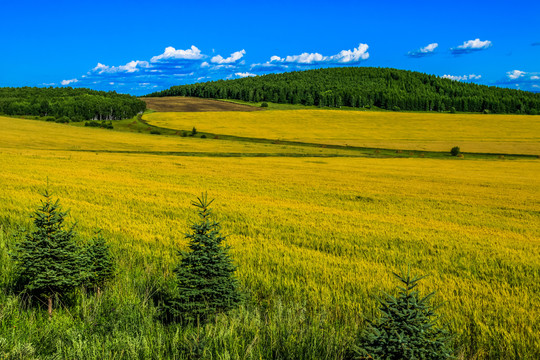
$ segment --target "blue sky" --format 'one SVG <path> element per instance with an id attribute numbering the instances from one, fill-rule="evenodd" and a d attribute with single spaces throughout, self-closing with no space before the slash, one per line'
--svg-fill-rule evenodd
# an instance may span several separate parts
<path id="1" fill-rule="evenodd" d="M 143 94 L 181 84 L 278 72 L 336 66 L 392 67 L 449 77 L 457 81 L 467 81 L 540 92 L 540 1 L 454 1 L 450 2 L 424 1 L 286 1 L 257 2 L 253 1 L 108 1 L 90 1 L 8 2 L 2 5 L 3 16 L 0 25 L 0 86 L 78 86 L 136 94 Z"/>

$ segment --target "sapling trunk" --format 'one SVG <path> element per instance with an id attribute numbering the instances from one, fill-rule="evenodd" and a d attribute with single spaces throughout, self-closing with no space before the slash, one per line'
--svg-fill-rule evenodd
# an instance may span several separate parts
<path id="1" fill-rule="evenodd" d="M 48 299 L 48 309 L 49 319 L 52 318 L 53 302 L 52 296 L 49 296 Z"/>

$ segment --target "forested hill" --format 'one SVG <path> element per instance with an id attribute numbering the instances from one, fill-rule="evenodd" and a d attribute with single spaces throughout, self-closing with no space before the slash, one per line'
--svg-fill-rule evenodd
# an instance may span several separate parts
<path id="1" fill-rule="evenodd" d="M 510 89 L 460 82 L 416 72 L 387 68 L 350 67 L 346 68 L 332 68 L 275 74 L 231 80 L 226 80 L 171 87 L 170 89 L 148 95 L 149 96 L 187 96 L 207 98 L 232 99 L 257 102 L 264 101 L 283 103 L 337 107 L 341 106 L 360 107 L 376 106 L 383 109 L 394 110 L 433 111 L 453 111 L 532 114 L 540 113 L 540 94 Z"/>
<path id="2" fill-rule="evenodd" d="M 92 120 L 112 120 L 130 118 L 146 109 L 146 103 L 133 96 L 108 92 L 98 91 L 82 88 L 73 88 L 69 87 L 53 88 L 20 87 L 22 88 L 0 88 L 0 114 L 9 115 L 51 116 L 57 118 L 66 117 L 73 121 Z"/>

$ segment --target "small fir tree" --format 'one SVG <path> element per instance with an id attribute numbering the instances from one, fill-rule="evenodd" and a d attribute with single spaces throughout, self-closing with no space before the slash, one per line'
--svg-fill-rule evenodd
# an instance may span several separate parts
<path id="1" fill-rule="evenodd" d="M 408 359 L 453 359 L 449 344 L 450 337 L 447 330 L 437 326 L 438 318 L 433 307 L 429 302 L 434 293 L 421 297 L 416 287 L 423 276 L 410 276 L 410 268 L 406 273 L 394 274 L 403 285 L 398 287 L 400 293 L 395 297 L 385 293 L 385 299 L 380 300 L 380 310 L 382 314 L 381 318 L 373 322 L 362 335 L 358 346 L 355 350 L 356 359 L 383 359 L 387 360 Z"/>
<path id="2" fill-rule="evenodd" d="M 42 194 L 45 199 L 41 201 L 41 205 L 32 216 L 34 220 L 34 230 L 25 234 L 21 242 L 15 245 L 15 251 L 12 256 L 16 263 L 15 267 L 16 283 L 22 287 L 25 292 L 47 299 L 49 316 L 52 315 L 54 295 L 66 295 L 80 284 L 82 278 L 81 271 L 82 260 L 79 247 L 74 240 L 75 234 L 73 225 L 66 229 L 64 223 L 67 213 L 63 211 L 58 200 L 53 202 L 51 193 L 47 190 Z"/>
<path id="3" fill-rule="evenodd" d="M 222 244 L 226 237 L 221 235 L 219 223 L 210 219 L 212 213 L 209 207 L 214 200 L 209 201 L 204 193 L 197 201 L 192 203 L 198 210 L 200 221 L 191 226 L 191 233 L 185 234 L 189 242 L 188 247 L 190 251 L 178 251 L 181 258 L 180 262 L 174 271 L 176 276 L 177 286 L 177 293 L 166 305 L 169 315 L 176 319 L 180 318 L 186 321 L 203 321 L 213 314 L 230 310 L 240 303 L 241 295 L 238 289 L 238 284 L 234 274 L 236 268 L 232 263 L 229 253 L 230 247 Z"/>
<path id="4" fill-rule="evenodd" d="M 85 282 L 85 286 L 94 287 L 97 291 L 98 295 L 100 295 L 105 283 L 109 280 L 113 278 L 115 270 L 115 266 L 113 258 L 111 254 L 109 246 L 103 237 L 101 232 L 97 232 L 95 237 L 90 241 L 85 250 L 87 278 Z"/>

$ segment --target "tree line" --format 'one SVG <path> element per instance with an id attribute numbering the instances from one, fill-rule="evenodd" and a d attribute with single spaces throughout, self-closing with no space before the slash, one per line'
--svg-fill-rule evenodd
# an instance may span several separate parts
<path id="1" fill-rule="evenodd" d="M 67 118 L 73 121 L 96 120 L 115 120 L 131 118 L 146 109 L 146 103 L 134 96 L 113 92 L 97 91 L 84 88 L 58 87 L 39 88 L 35 87 L 26 87 L 14 88 L 6 87 L 0 89 L 0 114 L 11 116 L 16 115 L 24 115 L 59 118 Z"/>
<path id="2" fill-rule="evenodd" d="M 374 107 L 390 110 L 424 111 L 479 112 L 526 114 L 540 114 L 540 94 L 518 90 L 461 82 L 422 73 L 389 68 L 351 67 L 308 70 L 230 80 L 223 80 L 186 85 L 174 86 L 169 89 L 147 95 L 159 97 L 168 96 L 186 96 L 206 98 L 231 99 L 253 102 L 267 102 L 308 105 L 306 106 L 367 108 Z"/>

